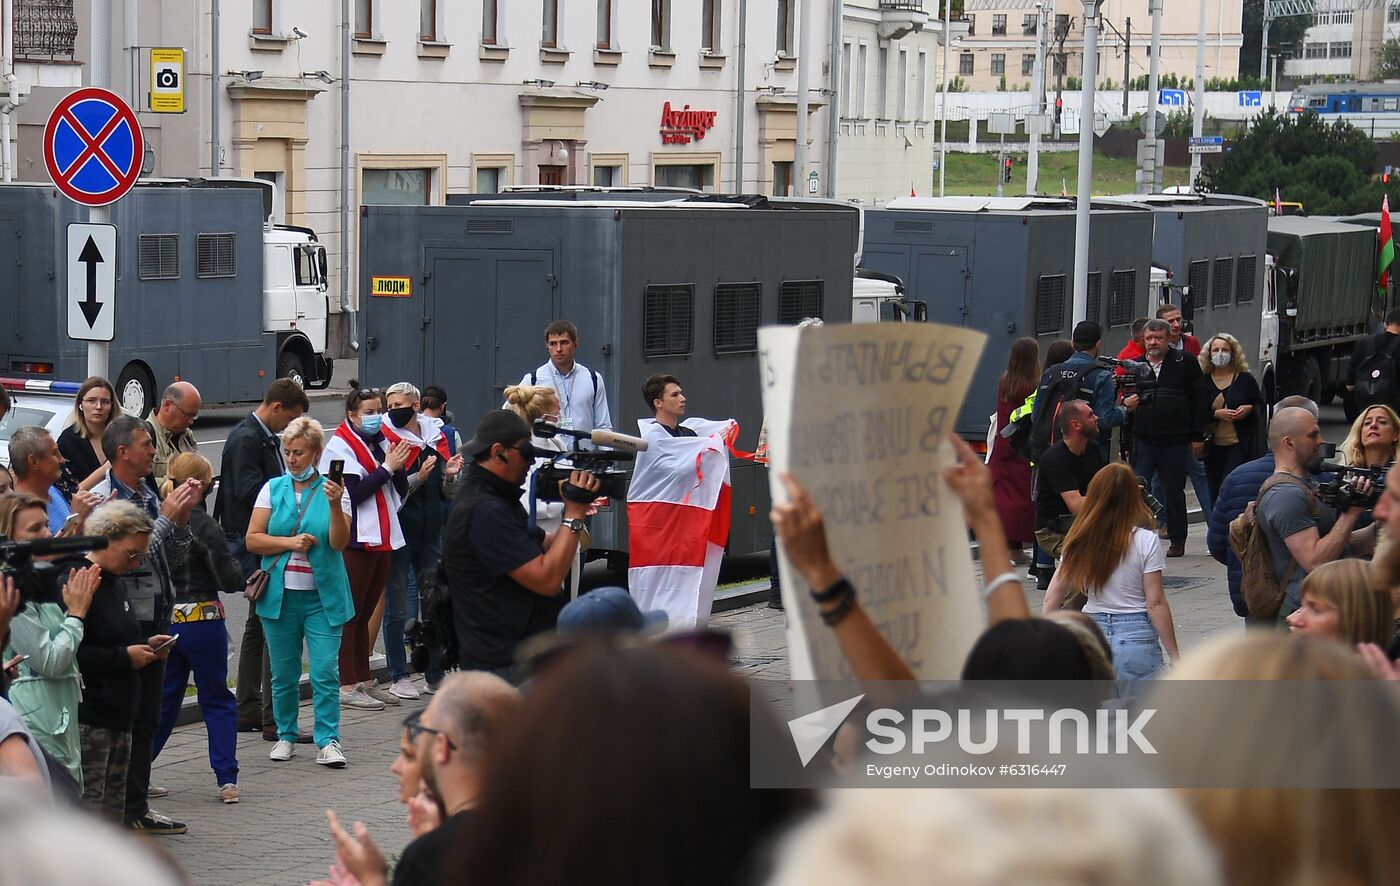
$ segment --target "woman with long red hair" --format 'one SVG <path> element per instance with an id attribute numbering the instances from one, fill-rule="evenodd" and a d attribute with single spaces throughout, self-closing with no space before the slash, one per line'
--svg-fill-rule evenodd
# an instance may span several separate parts
<path id="1" fill-rule="evenodd" d="M 1017 453 L 1007 440 L 998 433 L 994 438 L 989 461 L 993 482 L 996 508 L 1014 558 L 1022 562 L 1022 544 L 1034 541 L 1033 525 L 1034 509 L 1031 493 L 1031 464 L 1025 457 Z M 1000 378 L 997 395 L 997 429 L 1009 426 L 1011 412 L 1021 405 L 1036 388 L 1040 374 L 1038 344 L 1034 338 L 1024 337 L 1015 342 L 1011 349 L 1007 368 Z"/>

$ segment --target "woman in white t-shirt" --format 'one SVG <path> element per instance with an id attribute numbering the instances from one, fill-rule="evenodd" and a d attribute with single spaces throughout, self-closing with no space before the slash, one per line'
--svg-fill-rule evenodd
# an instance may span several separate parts
<path id="1" fill-rule="evenodd" d="M 1143 500 L 1138 479 L 1128 466 L 1115 462 L 1098 471 L 1086 489 L 1084 507 L 1075 518 L 1065 541 L 1061 563 L 1047 591 L 1043 608 L 1047 614 L 1061 608 L 1068 592 L 1079 589 L 1089 597 L 1083 611 L 1099 626 L 1110 643 L 1119 680 L 1138 680 L 1151 677 L 1163 668 L 1163 646 L 1170 661 L 1179 657 L 1172 619 L 1163 586 L 1164 554 L 1157 533 L 1150 528 L 1154 523 L 1153 515 Z"/>

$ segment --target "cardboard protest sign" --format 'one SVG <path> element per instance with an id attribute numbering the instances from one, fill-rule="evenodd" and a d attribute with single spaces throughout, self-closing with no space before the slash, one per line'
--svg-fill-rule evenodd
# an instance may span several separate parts
<path id="1" fill-rule="evenodd" d="M 943 482 L 940 470 L 954 456 L 945 435 L 953 427 L 985 343 L 983 333 L 949 326 L 910 323 L 830 326 L 813 328 L 767 327 L 760 330 L 760 359 L 773 501 L 787 500 L 778 473 L 789 472 L 806 487 L 824 515 L 831 555 L 858 592 L 862 607 L 921 679 L 957 678 L 964 657 L 984 625 L 960 501 Z M 793 680 L 850 678 L 849 669 L 830 630 L 822 624 L 802 579 L 788 563 L 780 548 L 781 579 L 788 620 L 788 642 Z"/>

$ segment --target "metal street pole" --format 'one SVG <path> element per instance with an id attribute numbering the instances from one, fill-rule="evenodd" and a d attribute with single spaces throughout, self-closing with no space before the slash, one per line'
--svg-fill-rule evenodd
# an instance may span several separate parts
<path id="1" fill-rule="evenodd" d="M 825 196 L 831 200 L 837 197 L 837 172 L 839 129 L 839 102 L 844 98 L 849 84 L 838 79 L 842 76 L 843 19 L 844 0 L 831 0 L 832 18 L 830 37 L 831 43 L 829 64 L 831 88 L 828 112 L 827 165 Z M 921 118 L 925 109 L 919 108 L 918 114 Z"/>
<path id="2" fill-rule="evenodd" d="M 944 197 L 946 174 L 947 135 L 946 137 L 948 88 L 949 84 L 949 54 L 951 11 L 951 0 L 944 0 L 943 49 L 943 69 L 942 92 L 940 104 L 939 182 L 939 196 Z M 976 120 L 969 120 L 969 126 L 976 126 Z"/>
<path id="3" fill-rule="evenodd" d="M 1037 29 L 1036 52 L 1033 70 L 1033 80 L 1034 114 L 1042 126 L 1045 119 L 1045 86 L 1046 34 L 1049 11 L 1047 6 L 1053 6 L 1053 1 L 1036 3 Z M 1029 135 L 1029 153 L 1026 174 L 1026 193 L 1030 195 L 1038 194 L 1038 157 L 1041 136 L 1039 125 Z"/>
<path id="4" fill-rule="evenodd" d="M 1099 0 L 1084 0 L 1084 28 L 1082 85 L 1079 114 L 1079 144 L 1075 242 L 1074 281 L 1072 321 L 1086 320 L 1088 293 L 1090 214 L 1092 187 L 1092 158 L 1094 131 L 1095 85 L 1097 70 Z"/>
<path id="5" fill-rule="evenodd" d="M 1131 17 L 1125 19 L 1124 56 L 1123 112 L 1125 119 L 1129 113 L 1129 98 L 1131 78 L 1131 71 L 1130 64 L 1132 44 L 1132 36 Z"/>
<path id="6" fill-rule="evenodd" d="M 219 106 L 220 66 L 219 46 L 220 42 L 220 21 L 219 0 L 211 0 L 210 33 L 210 92 L 209 96 L 210 110 L 210 178 L 218 178 L 220 174 L 220 110 Z"/>
<path id="7" fill-rule="evenodd" d="M 1199 15 L 1193 116 L 1193 137 L 1200 139 L 1203 134 L 1204 102 L 1204 84 L 1206 41 L 1205 35 L 1206 19 L 1206 0 L 1199 0 Z M 1201 167 L 1201 153 L 1191 155 L 1190 180 L 1191 188 L 1194 192 Z"/>
<path id="8" fill-rule="evenodd" d="M 1270 92 L 1270 107 L 1273 111 L 1276 107 L 1277 79 L 1279 54 L 1276 52 L 1271 55 L 1271 74 L 1270 83 L 1271 87 Z"/>
<path id="9" fill-rule="evenodd" d="M 1138 187 L 1138 193 L 1150 194 L 1156 190 L 1156 182 L 1161 159 L 1157 154 L 1157 131 L 1156 122 L 1158 114 L 1159 82 L 1159 62 L 1162 28 L 1162 0 L 1150 0 L 1150 10 L 1152 17 L 1152 36 L 1149 51 L 1149 60 L 1148 105 L 1145 117 L 1146 124 L 1144 128 L 1145 137 L 1151 141 L 1150 148 L 1143 154 L 1142 180 Z"/>
<path id="10" fill-rule="evenodd" d="M 798 30 L 797 115 L 795 136 L 796 142 L 792 175 L 787 196 L 802 196 L 806 181 L 808 158 L 808 122 L 810 73 L 813 60 L 810 56 L 810 25 L 812 0 L 802 0 L 800 7 L 800 18 Z"/>
<path id="11" fill-rule="evenodd" d="M 1271 0 L 1263 0 L 1261 48 L 1260 53 L 1260 77 L 1261 81 L 1266 75 L 1266 68 L 1269 46 L 1269 31 L 1272 20 L 1271 15 Z"/>
<path id="12" fill-rule="evenodd" d="M 110 44 L 112 37 L 112 12 L 110 3 L 96 2 L 91 5 L 91 47 L 88 65 L 88 85 L 106 88 L 110 82 Z M 109 343 L 104 341 L 89 341 L 87 347 L 87 376 L 108 377 Z M 88 221 L 93 224 L 111 224 L 111 206 L 89 208 Z M 140 158 L 135 158 L 133 162 L 140 164 Z"/>

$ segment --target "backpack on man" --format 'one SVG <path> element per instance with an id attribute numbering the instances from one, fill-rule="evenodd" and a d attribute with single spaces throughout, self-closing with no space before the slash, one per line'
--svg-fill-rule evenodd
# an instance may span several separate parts
<path id="1" fill-rule="evenodd" d="M 1317 496 L 1301 479 L 1287 473 L 1275 473 L 1262 484 L 1255 500 L 1250 502 L 1242 513 L 1229 524 L 1228 539 L 1229 545 L 1241 564 L 1240 592 L 1251 618 L 1262 621 L 1276 620 L 1292 576 L 1299 563 L 1292 557 L 1281 579 L 1276 574 L 1271 550 L 1266 536 L 1259 524 L 1258 506 L 1268 492 L 1281 484 L 1290 483 L 1303 489 L 1308 497 L 1315 518 L 1318 512 Z"/>
<path id="2" fill-rule="evenodd" d="M 1088 378 L 1089 373 L 1098 370 L 1108 372 L 1107 368 L 1095 362 L 1075 367 L 1063 363 L 1051 368 L 1051 380 L 1042 393 L 1037 394 L 1037 402 L 1042 396 L 1045 400 L 1038 418 L 1032 421 L 1026 455 L 1033 461 L 1039 460 L 1056 441 L 1055 437 L 1058 413 L 1062 404 L 1068 400 L 1082 399 L 1091 404 L 1094 392 L 1092 383 Z"/>
<path id="3" fill-rule="evenodd" d="M 1400 335 L 1392 336 L 1389 345 L 1383 350 L 1375 350 L 1359 362 L 1356 368 L 1353 401 L 1359 411 L 1371 406 L 1381 404 L 1395 407 L 1400 401 L 1400 382 L 1395 361 L 1395 353 L 1400 344 Z"/>

